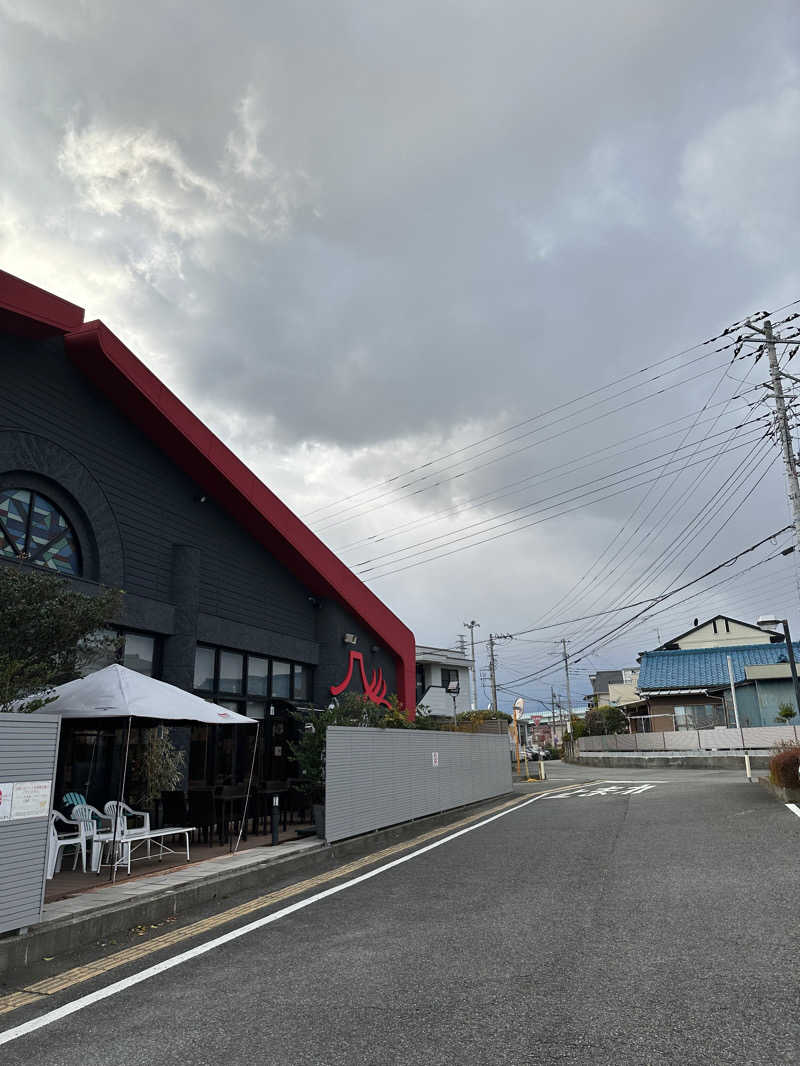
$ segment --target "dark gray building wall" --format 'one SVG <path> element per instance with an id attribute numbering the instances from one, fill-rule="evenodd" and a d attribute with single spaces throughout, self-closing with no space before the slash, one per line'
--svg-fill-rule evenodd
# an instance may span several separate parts
<path id="1" fill-rule="evenodd" d="M 362 654 L 367 680 L 371 680 L 372 672 L 380 671 L 387 684 L 387 695 L 396 692 L 396 665 L 394 657 L 367 628 L 359 624 L 336 602 L 321 601 L 317 609 L 317 638 L 320 650 L 319 664 L 315 672 L 315 702 L 324 707 L 331 699 L 330 688 L 341 683 L 346 676 L 351 650 Z M 350 689 L 356 692 L 362 691 L 359 668 L 356 664 Z M 357 639 L 356 645 L 344 645 L 345 633 L 353 634 Z"/>
<path id="2" fill-rule="evenodd" d="M 30 340 L 0 334 L 0 486 L 20 480 L 50 496 L 65 511 L 79 534 L 89 579 L 124 589 L 131 626 L 164 634 L 164 679 L 190 687 L 190 649 L 196 640 L 254 652 L 271 654 L 319 665 L 315 673 L 315 703 L 328 703 L 330 687 L 346 674 L 349 648 L 342 643 L 343 632 L 356 632 L 369 670 L 381 668 L 390 692 L 395 690 L 395 660 L 384 650 L 372 653 L 376 638 L 336 603 L 317 603 L 306 588 L 211 499 L 199 502 L 206 490 L 182 472 L 69 362 L 60 339 Z"/>

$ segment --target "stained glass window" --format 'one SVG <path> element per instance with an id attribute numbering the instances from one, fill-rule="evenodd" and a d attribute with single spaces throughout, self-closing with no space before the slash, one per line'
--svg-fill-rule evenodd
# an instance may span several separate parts
<path id="1" fill-rule="evenodd" d="M 74 533 L 64 516 L 49 499 L 35 492 L 25 489 L 10 488 L 0 490 L 0 555 L 36 564 L 64 574 L 80 576 L 81 572 L 80 550 Z"/>

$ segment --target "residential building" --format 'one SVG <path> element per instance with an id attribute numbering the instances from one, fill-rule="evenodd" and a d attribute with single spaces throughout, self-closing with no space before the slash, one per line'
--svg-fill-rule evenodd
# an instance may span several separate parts
<path id="1" fill-rule="evenodd" d="M 416 707 L 422 706 L 434 717 L 452 720 L 454 713 L 457 715 L 471 710 L 470 684 L 471 658 L 456 650 L 416 645 Z M 454 684 L 459 689 L 455 694 L 447 689 Z"/>
<path id="2" fill-rule="evenodd" d="M 599 671 L 589 677 L 592 685 L 592 694 L 587 699 L 588 707 L 610 706 L 622 706 L 627 703 L 636 703 L 638 699 L 636 688 L 636 683 L 638 676 L 638 667 L 633 667 L 614 670 Z"/>
<path id="3" fill-rule="evenodd" d="M 622 675 L 622 682 L 609 681 L 608 686 L 608 697 L 607 702 L 609 706 L 624 708 L 630 706 L 637 705 L 641 700 L 637 689 L 639 674 L 639 667 L 625 668 L 621 671 Z"/>
<path id="4" fill-rule="evenodd" d="M 783 635 L 770 630 L 764 630 L 754 624 L 742 621 L 723 615 L 717 615 L 702 623 L 695 619 L 692 628 L 659 646 L 658 650 L 684 650 L 696 648 L 761 644 L 783 641 Z"/>
<path id="5" fill-rule="evenodd" d="M 639 693 L 647 705 L 646 717 L 633 720 L 637 731 L 653 731 L 733 725 L 734 720 L 727 660 L 731 659 L 741 726 L 775 725 L 779 704 L 786 703 L 796 706 L 785 641 L 756 644 L 652 651 L 643 653 L 640 658 Z M 796 657 L 800 657 L 800 646 L 793 644 Z"/>
<path id="6" fill-rule="evenodd" d="M 45 569 L 88 591 L 102 585 L 125 590 L 122 610 L 108 622 L 124 634 L 124 663 L 262 721 L 256 773 L 270 779 L 286 777 L 289 767 L 287 742 L 297 708 L 325 707 L 344 690 L 361 693 L 384 705 L 393 692 L 414 713 L 414 634 L 100 321 L 84 323 L 83 309 L 0 271 L 0 355 L 3 385 L 0 403 L 0 564 Z M 234 727 L 186 729 L 188 777 L 213 783 L 241 776 L 250 754 Z"/>

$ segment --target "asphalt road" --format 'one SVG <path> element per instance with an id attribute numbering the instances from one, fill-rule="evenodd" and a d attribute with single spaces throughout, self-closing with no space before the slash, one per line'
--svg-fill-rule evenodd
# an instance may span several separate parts
<path id="1" fill-rule="evenodd" d="M 796 1062 L 800 1056 L 797 905 L 800 819 L 735 771 L 591 771 L 551 764 L 549 781 L 519 789 L 539 799 L 373 876 L 59 1019 L 52 1012 L 154 964 L 152 959 L 0 1019 L 0 1033 L 42 1017 L 49 1023 L 0 1046 L 2 1066 L 132 1066 L 140 1063 L 223 1066 L 407 1064 L 595 1063 L 638 1066 L 662 1064 L 772 1064 Z M 580 788 L 585 779 L 609 783 Z"/>

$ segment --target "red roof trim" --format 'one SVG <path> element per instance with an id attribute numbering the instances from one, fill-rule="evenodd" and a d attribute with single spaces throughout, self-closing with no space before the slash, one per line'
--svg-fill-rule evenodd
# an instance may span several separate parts
<path id="1" fill-rule="evenodd" d="M 85 310 L 0 269 L 0 326 L 12 333 L 27 336 L 42 336 L 68 332 L 77 328 L 83 323 Z"/>

